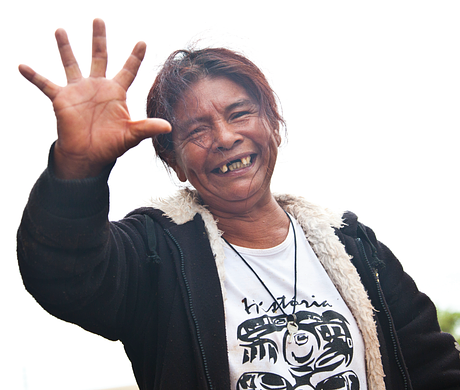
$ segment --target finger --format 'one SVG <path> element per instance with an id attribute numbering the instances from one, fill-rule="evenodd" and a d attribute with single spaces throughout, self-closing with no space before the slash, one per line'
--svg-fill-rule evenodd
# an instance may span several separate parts
<path id="1" fill-rule="evenodd" d="M 126 91 L 132 83 L 136 76 L 145 54 L 146 48 L 146 44 L 143 42 L 138 42 L 134 48 L 130 56 L 126 62 L 122 70 L 114 77 L 114 81 L 118 82 Z"/>
<path id="2" fill-rule="evenodd" d="M 90 77 L 105 77 L 106 73 L 107 65 L 107 57 L 108 59 L 107 51 L 106 32 L 105 23 L 100 19 L 95 19 L 93 22 L 93 29 L 92 52 L 92 59 Z"/>
<path id="3" fill-rule="evenodd" d="M 44 77 L 35 72 L 35 71 L 26 65 L 19 65 L 19 70 L 22 75 L 29 81 L 37 87 L 49 98 L 53 100 L 61 88 Z"/>
<path id="4" fill-rule="evenodd" d="M 138 143 L 147 138 L 150 138 L 163 133 L 167 133 L 171 131 L 171 125 L 165 120 L 157 118 L 151 118 L 138 121 L 129 121 L 129 136 L 125 140 L 126 147 L 129 149 L 137 145 Z"/>
<path id="5" fill-rule="evenodd" d="M 62 62 L 65 70 L 68 83 L 72 83 L 78 81 L 82 76 L 77 62 L 75 58 L 68 39 L 67 33 L 62 29 L 58 29 L 55 34 Z"/>

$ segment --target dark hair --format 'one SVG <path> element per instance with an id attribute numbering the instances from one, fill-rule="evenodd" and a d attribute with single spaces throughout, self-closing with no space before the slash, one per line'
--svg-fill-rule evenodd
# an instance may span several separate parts
<path id="1" fill-rule="evenodd" d="M 245 57 L 231 50 L 223 48 L 208 48 L 199 50 L 179 50 L 172 53 L 168 58 L 154 81 L 147 98 L 147 117 L 152 118 L 161 118 L 170 122 L 174 132 L 175 122 L 174 108 L 177 102 L 191 86 L 195 82 L 206 77 L 225 77 L 242 86 L 256 101 L 259 105 L 261 114 L 273 130 L 279 132 L 280 124 L 284 127 L 285 123 L 278 110 L 275 95 L 264 75 L 257 66 Z M 174 151 L 174 147 L 171 133 L 159 135 L 153 138 L 153 145 L 159 157 L 168 165 L 168 159 Z"/>

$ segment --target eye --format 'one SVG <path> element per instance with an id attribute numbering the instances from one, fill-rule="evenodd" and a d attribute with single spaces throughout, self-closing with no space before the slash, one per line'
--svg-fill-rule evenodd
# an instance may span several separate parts
<path id="1" fill-rule="evenodd" d="M 199 126 L 190 130 L 188 133 L 186 137 L 185 142 L 190 142 L 197 145 L 201 147 L 209 147 L 212 142 L 211 129 L 207 126 Z"/>
<path id="2" fill-rule="evenodd" d="M 229 119 L 229 122 L 237 121 L 241 121 L 249 119 L 249 117 L 252 113 L 251 111 L 247 110 L 243 111 L 239 111 L 232 114 L 231 115 Z"/>
<path id="3" fill-rule="evenodd" d="M 206 131 L 208 129 L 204 126 L 200 126 L 194 129 L 191 129 L 188 134 L 189 137 L 194 137 L 198 136 Z"/>
<path id="4" fill-rule="evenodd" d="M 245 116 L 250 114 L 250 112 L 248 111 L 239 111 L 241 112 L 237 112 L 233 114 L 232 113 L 231 119 L 237 119 Z"/>

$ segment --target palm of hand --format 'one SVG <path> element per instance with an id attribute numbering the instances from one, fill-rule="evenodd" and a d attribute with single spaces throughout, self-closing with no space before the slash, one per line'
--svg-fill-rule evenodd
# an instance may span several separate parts
<path id="1" fill-rule="evenodd" d="M 79 179 L 98 175 L 103 168 L 114 161 L 129 149 L 135 146 L 142 140 L 171 130 L 169 123 L 160 119 L 146 119 L 138 121 L 131 121 L 126 102 L 126 92 L 136 75 L 145 53 L 145 44 L 139 41 L 121 71 L 111 80 L 105 78 L 107 63 L 107 56 L 105 26 L 102 20 L 96 19 L 93 24 L 93 51 L 90 77 L 83 78 L 71 49 L 65 30 L 56 30 L 56 38 L 69 85 L 62 87 L 58 86 L 23 64 L 18 69 L 26 78 L 40 89 L 52 101 L 57 119 L 58 137 L 54 150 L 55 174 L 62 179 Z"/>
<path id="2" fill-rule="evenodd" d="M 129 126 L 130 117 L 126 103 L 126 91 L 114 81 L 103 78 L 88 78 L 67 86 L 60 91 L 53 100 L 53 104 L 57 120 L 58 130 L 58 145 L 60 152 L 77 159 L 87 159 L 103 165 L 109 164 L 133 146 Z"/>

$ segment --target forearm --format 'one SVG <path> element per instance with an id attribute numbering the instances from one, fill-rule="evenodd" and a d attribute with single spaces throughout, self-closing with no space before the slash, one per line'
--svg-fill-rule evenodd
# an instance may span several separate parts
<path id="1" fill-rule="evenodd" d="M 403 270 L 399 262 L 391 252 L 385 246 L 379 245 L 379 257 L 385 261 L 386 266 L 382 271 L 380 277 L 382 286 L 395 326 L 402 351 L 410 376 L 414 390 L 448 389 L 460 387 L 460 363 L 459 352 L 455 349 L 453 337 L 440 331 L 437 319 L 435 306 L 427 296 L 418 290 L 414 281 Z"/>
<path id="2" fill-rule="evenodd" d="M 96 178 L 77 181 L 66 181 L 57 179 L 53 174 L 53 161 L 50 157 L 50 163 L 33 188 L 18 233 L 18 259 L 25 286 L 41 305 L 52 314 L 69 321 L 77 322 L 77 318 L 84 319 L 98 315 L 97 303 L 94 299 L 100 289 L 116 291 L 116 286 L 106 286 L 110 281 L 110 274 L 123 274 L 123 254 L 110 249 L 110 226 L 107 218 L 108 208 L 108 192 L 107 179 L 109 170 Z M 111 322 L 116 322 L 112 317 Z"/>
<path id="3" fill-rule="evenodd" d="M 109 194 L 107 182 L 111 167 L 109 167 L 97 177 L 80 180 L 61 180 L 54 175 L 53 146 L 50 152 L 49 165 L 37 181 L 31 192 L 28 203 L 25 209 L 19 233 L 26 229 L 31 238 L 38 243 L 45 246 L 71 251 L 76 249 L 83 250 L 90 247 L 94 247 L 98 241 L 105 241 L 98 233 L 106 227 L 109 202 L 108 198 Z"/>

